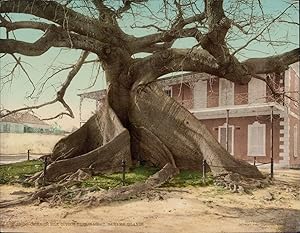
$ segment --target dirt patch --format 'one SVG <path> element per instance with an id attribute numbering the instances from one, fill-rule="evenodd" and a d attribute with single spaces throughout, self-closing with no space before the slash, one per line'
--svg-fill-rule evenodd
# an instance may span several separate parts
<path id="1" fill-rule="evenodd" d="M 266 188 L 253 191 L 253 195 L 232 193 L 217 187 L 192 188 L 159 188 L 148 194 L 146 198 L 113 203 L 100 206 L 87 208 L 70 206 L 50 207 L 48 203 L 43 203 L 36 206 L 32 205 L 1 209 L 1 231 L 44 232 L 122 232 L 126 233 L 141 232 L 153 233 L 158 232 L 248 232 L 280 232 L 284 231 L 295 232 L 300 230 L 300 170 L 276 170 L 274 185 Z M 24 192 L 33 191 L 19 187 L 3 185 L 1 189 L 1 200 L 15 199 L 24 196 Z"/>

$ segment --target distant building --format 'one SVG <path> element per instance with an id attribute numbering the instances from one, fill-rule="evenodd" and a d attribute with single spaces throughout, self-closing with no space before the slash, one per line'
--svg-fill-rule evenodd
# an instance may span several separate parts
<path id="1" fill-rule="evenodd" d="M 80 126 L 85 123 L 90 116 L 91 116 L 95 109 L 97 112 L 101 106 L 102 105 L 107 93 L 105 89 L 104 90 L 100 90 L 96 91 L 88 92 L 80 94 L 79 95 L 80 97 L 79 110 Z M 86 100 L 90 100 L 94 101 L 95 106 L 90 113 L 85 116 L 84 115 L 82 111 L 83 101 Z M 90 102 L 89 105 L 90 106 L 91 106 Z"/>
<path id="2" fill-rule="evenodd" d="M 205 74 L 193 73 L 189 73 L 160 79 L 158 82 L 162 87 L 166 94 L 173 98 L 192 113 L 195 117 L 199 119 L 224 147 L 235 157 L 245 160 L 252 161 L 256 156 L 257 161 L 263 163 L 269 163 L 273 153 L 274 163 L 283 167 L 300 167 L 300 137 L 299 104 L 300 100 L 299 93 L 299 63 L 296 63 L 283 73 L 279 74 L 269 74 L 270 81 L 273 82 L 274 87 L 282 93 L 285 93 L 291 97 L 288 98 L 283 95 L 274 98 L 270 90 L 264 81 L 254 78 L 246 85 L 242 85 L 236 84 L 224 79 Z M 98 109 L 106 95 L 106 90 L 101 91 L 81 94 L 81 103 L 86 98 L 95 100 Z M 82 118 L 80 114 L 80 121 L 83 123 L 87 120 Z M 80 103 L 80 113 L 82 105 Z"/>
<path id="3" fill-rule="evenodd" d="M 36 116 L 31 113 L 27 112 L 17 112 L 2 118 L 0 118 L 0 132 L 3 133 L 49 133 L 53 130 L 51 130 L 51 126 L 40 119 Z"/>

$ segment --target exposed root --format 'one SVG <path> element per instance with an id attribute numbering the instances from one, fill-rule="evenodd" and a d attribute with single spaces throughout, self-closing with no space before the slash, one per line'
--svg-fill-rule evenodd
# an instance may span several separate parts
<path id="1" fill-rule="evenodd" d="M 263 188 L 271 184 L 272 184 L 272 182 L 268 177 L 264 179 L 259 179 L 247 178 L 237 173 L 228 173 L 230 174 L 220 176 L 216 178 L 214 184 L 217 186 L 219 186 L 227 189 L 234 193 L 245 193 L 250 194 L 252 190 L 256 189 L 257 188 Z"/>
<path id="2" fill-rule="evenodd" d="M 53 162 L 48 166 L 45 174 L 43 173 L 34 176 L 31 180 L 32 181 L 36 180 L 38 184 L 42 184 L 44 181 L 49 182 L 58 182 L 67 175 L 75 172 L 79 169 L 89 169 L 92 174 L 96 174 L 106 172 L 117 172 L 122 170 L 122 160 L 125 160 L 128 167 L 132 166 L 131 165 L 130 138 L 128 130 L 122 126 L 113 110 L 107 105 L 103 110 L 95 115 L 79 130 L 58 142 L 53 151 L 51 158 Z M 70 149 L 71 146 L 74 149 Z"/>
<path id="3" fill-rule="evenodd" d="M 74 133 L 59 141 L 54 148 L 50 163 L 45 173 L 36 174 L 31 179 L 39 184 L 53 182 L 57 183 L 46 187 L 20 200 L 8 203 L 0 203 L 0 207 L 5 207 L 20 204 L 30 203 L 34 201 L 47 201 L 53 204 L 68 201 L 75 203 L 96 204 L 112 201 L 118 201 L 132 198 L 159 186 L 173 176 L 178 173 L 179 169 L 188 169 L 201 170 L 203 160 L 205 160 L 214 176 L 218 177 L 215 184 L 226 187 L 234 192 L 245 192 L 253 186 L 254 179 L 260 179 L 264 177 L 256 167 L 234 158 L 220 145 L 202 123 L 173 99 L 168 97 L 154 83 L 140 91 L 136 90 L 132 91 L 131 104 L 128 113 L 130 122 L 128 129 L 123 126 L 118 117 L 107 103 L 103 109 L 92 117 L 84 126 Z M 75 186 L 83 180 L 95 174 L 111 172 L 118 172 L 122 170 L 122 161 L 125 160 L 127 169 L 131 166 L 132 160 L 144 160 L 162 168 L 159 172 L 148 178 L 145 183 L 139 183 L 102 192 L 91 193 L 92 190 Z"/>
<path id="4" fill-rule="evenodd" d="M 132 123 L 132 131 L 137 132 L 133 134 L 138 136 L 137 141 L 144 141 L 143 137 L 148 137 L 148 130 L 153 135 L 158 138 L 163 145 L 170 151 L 174 159 L 176 166 L 180 169 L 200 169 L 204 158 L 214 176 L 224 175 L 231 172 L 238 173 L 242 176 L 256 178 L 263 178 L 261 172 L 254 166 L 246 162 L 238 160 L 229 154 L 217 141 L 200 121 L 172 98 L 168 97 L 155 83 L 144 88 L 142 92 L 136 90 L 132 92 L 132 97 L 130 113 L 130 120 Z M 149 142 L 145 150 L 148 151 L 157 146 Z M 141 129 L 147 129 L 147 132 L 139 130 Z M 142 156 L 147 158 L 147 153 Z M 145 147 L 143 144 L 139 147 Z"/>
<path id="5" fill-rule="evenodd" d="M 168 163 L 159 171 L 153 175 L 148 178 L 145 182 L 138 183 L 131 185 L 123 187 L 112 189 L 104 193 L 101 193 L 97 195 L 89 197 L 88 199 L 83 201 L 83 203 L 87 203 L 90 204 L 95 205 L 106 202 L 117 201 L 127 200 L 133 198 L 142 193 L 146 192 L 155 188 L 158 187 L 164 183 L 179 172 L 178 169 L 169 163 Z"/>
<path id="6" fill-rule="evenodd" d="M 55 196 L 53 195 L 59 193 L 61 190 L 77 184 L 81 182 L 77 181 L 75 181 L 71 180 L 73 181 L 68 181 L 61 184 L 55 184 L 42 188 L 39 190 L 26 196 L 23 198 L 16 200 L 11 201 L 3 202 L 0 203 L 0 208 L 4 208 L 11 207 L 18 205 L 23 205 L 32 203 L 37 200 L 45 200 L 50 197 L 51 197 Z"/>
<path id="7" fill-rule="evenodd" d="M 125 200 L 135 196 L 140 193 L 145 192 L 152 189 L 160 186 L 166 182 L 168 180 L 179 172 L 178 169 L 169 163 L 168 163 L 159 171 L 153 175 L 148 178 L 144 183 L 139 183 L 127 186 L 128 187 L 122 187 L 112 190 L 111 190 L 100 199 L 100 201 L 104 201 Z"/>
<path id="8" fill-rule="evenodd" d="M 144 182 L 122 187 L 115 188 L 107 191 L 97 192 L 92 188 L 85 188 L 80 187 L 81 181 L 89 177 L 89 174 L 81 170 L 78 171 L 64 180 L 64 182 L 47 186 L 23 198 L 18 200 L 0 203 L 0 208 L 13 207 L 11 206 L 28 204 L 36 202 L 40 203 L 43 202 L 47 202 L 53 205 L 69 202 L 76 204 L 90 205 L 91 204 L 95 205 L 106 202 L 119 201 L 133 198 L 143 193 L 151 190 L 161 185 L 178 173 L 178 169 L 168 163 L 159 171 L 150 177 Z"/>

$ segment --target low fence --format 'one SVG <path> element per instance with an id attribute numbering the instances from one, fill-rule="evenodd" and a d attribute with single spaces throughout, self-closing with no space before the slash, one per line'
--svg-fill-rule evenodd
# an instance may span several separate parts
<path id="1" fill-rule="evenodd" d="M 19 153 L 19 155 L 21 154 L 25 155 L 23 160 L 31 160 L 31 158 L 38 159 L 42 160 L 44 165 L 43 166 L 44 177 L 46 175 L 47 171 L 48 161 L 48 157 L 52 154 L 50 153 L 43 153 L 35 154 L 39 156 L 37 157 L 33 157 L 34 154 L 31 153 L 31 150 L 27 149 L 26 153 Z M 202 160 L 202 164 L 199 167 L 199 171 L 203 170 L 202 171 L 202 182 L 205 186 L 206 180 L 207 166 L 212 167 L 232 168 L 240 168 L 240 166 L 232 166 L 230 167 L 218 166 L 211 164 L 209 164 L 206 160 Z M 269 163 L 263 163 L 257 164 L 256 159 L 254 156 L 253 161 L 253 165 L 257 167 L 268 164 L 270 164 L 270 177 L 273 178 L 274 176 L 274 161 L 271 159 Z M 125 185 L 126 181 L 126 161 L 122 160 L 120 164 L 121 165 L 114 168 L 119 168 L 122 172 L 122 179 L 121 181 L 123 186 Z M 43 182 L 44 186 L 45 184 L 45 179 Z M 245 160 L 244 160 L 246 162 L 250 162 Z"/>
<path id="2" fill-rule="evenodd" d="M 206 175 L 207 171 L 206 166 L 213 167 L 234 168 L 239 168 L 237 167 L 230 167 L 218 166 L 207 163 L 207 161 L 206 160 L 202 160 L 202 166 L 200 166 L 198 167 L 202 169 L 202 182 L 205 186 L 206 182 Z M 125 185 L 126 181 L 126 160 L 122 160 L 120 164 L 120 166 L 114 168 L 120 168 L 122 171 L 122 179 L 121 181 L 123 186 Z M 272 158 L 271 161 L 268 163 L 266 163 L 256 164 L 256 157 L 254 157 L 253 165 L 258 167 L 259 166 L 267 164 L 270 164 L 270 177 L 273 178 L 274 176 L 274 166 Z M 44 156 L 40 157 L 40 160 L 42 160 L 44 164 L 43 173 L 44 171 L 44 178 L 47 173 L 48 160 L 48 156 L 51 154 L 45 154 Z M 28 151 L 28 161 L 30 158 L 30 151 Z M 45 178 L 43 181 L 43 183 L 45 186 Z"/>

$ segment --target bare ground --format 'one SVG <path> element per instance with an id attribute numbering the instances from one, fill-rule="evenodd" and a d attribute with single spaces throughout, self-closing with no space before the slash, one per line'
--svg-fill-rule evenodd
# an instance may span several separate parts
<path id="1" fill-rule="evenodd" d="M 44 203 L 35 206 L 31 205 L 0 209 L 1 219 L 1 232 L 9 231 L 34 232 L 101 232 L 105 233 L 116 232 L 132 233 L 137 232 L 172 232 L 176 233 L 199 232 L 295 232 L 300 231 L 300 170 L 276 170 L 274 184 L 266 188 L 254 190 L 252 195 L 232 193 L 217 187 L 185 188 L 160 188 L 148 194 L 146 198 L 113 203 L 95 207 L 76 207 L 72 206 L 50 207 L 48 203 Z M 19 186 L 11 186 L 3 185 L 1 189 L 1 200 L 15 199 L 25 194 L 11 195 L 14 191 L 33 191 Z"/>

